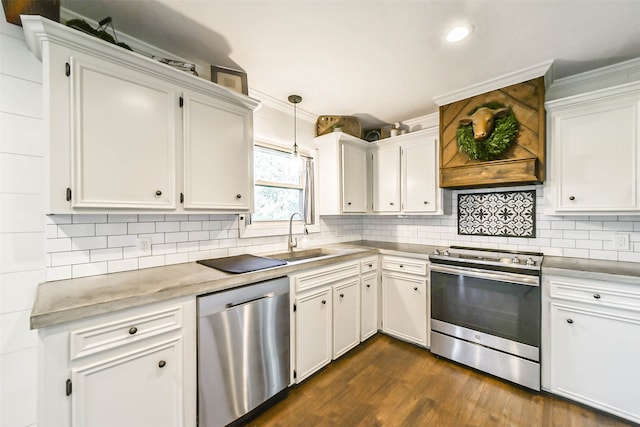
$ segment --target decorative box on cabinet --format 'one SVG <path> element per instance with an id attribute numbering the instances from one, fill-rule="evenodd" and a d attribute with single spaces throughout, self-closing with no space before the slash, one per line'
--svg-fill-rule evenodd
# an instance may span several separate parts
<path id="1" fill-rule="evenodd" d="M 427 273 L 427 260 L 390 256 L 384 255 L 382 259 L 382 330 L 386 333 L 407 341 L 423 346 L 428 347 L 429 297 L 429 285 Z"/>
<path id="2" fill-rule="evenodd" d="M 195 209 L 211 211 L 249 211 L 252 207 L 252 188 L 253 112 L 260 104 L 255 100 L 78 31 L 38 16 L 27 16 L 22 20 L 25 38 L 30 49 L 43 63 L 44 117 L 49 146 L 49 185 L 47 213 L 87 213 L 123 211 L 168 211 Z M 232 179 L 223 180 L 211 170 L 230 173 Z M 204 169 L 207 179 L 199 178 Z"/>
<path id="3" fill-rule="evenodd" d="M 545 194 L 545 213 L 552 215 L 556 214 L 589 215 L 640 214 L 640 82 L 636 82 L 546 102 L 548 121 L 548 140 L 551 164 Z"/>
<path id="4" fill-rule="evenodd" d="M 377 213 L 434 214 L 443 214 L 442 196 L 443 190 L 439 188 L 438 179 L 438 128 L 432 128 L 377 142 L 372 149 L 373 210 Z"/>
<path id="5" fill-rule="evenodd" d="M 314 145 L 318 149 L 319 177 L 318 211 L 322 215 L 331 215 L 347 213 L 366 213 L 368 209 L 369 192 L 368 179 L 368 165 L 367 154 L 371 144 L 350 135 L 340 132 L 334 132 L 314 138 Z"/>
<path id="6" fill-rule="evenodd" d="M 196 423 L 196 338 L 195 297 L 189 297 L 89 318 L 39 330 L 39 393 L 38 425 L 57 427 L 104 427 L 116 425 L 134 425 L 142 427 L 194 427 Z"/>
<path id="7" fill-rule="evenodd" d="M 640 390 L 637 386 L 640 381 L 640 373 L 636 367 L 640 356 L 640 320 L 640 290 L 637 284 L 620 283 L 564 276 L 546 275 L 543 279 L 542 368 L 542 387 L 552 392 L 630 420 L 636 423 L 640 422 Z"/>

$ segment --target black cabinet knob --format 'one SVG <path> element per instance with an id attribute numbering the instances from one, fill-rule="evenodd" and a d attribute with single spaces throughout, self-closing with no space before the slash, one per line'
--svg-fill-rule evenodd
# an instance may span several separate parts
<path id="1" fill-rule="evenodd" d="M 599 294 L 595 294 L 593 295 L 594 299 L 600 299 L 601 297 L 601 295 Z"/>
<path id="2" fill-rule="evenodd" d="M 368 267 L 371 268 L 372 268 L 373 265 L 372 264 L 368 264 Z"/>
<path id="3" fill-rule="evenodd" d="M 572 324 L 573 324 L 573 320 L 571 319 L 567 319 L 567 323 Z"/>
<path id="4" fill-rule="evenodd" d="M 403 265 L 399 265 L 399 268 L 403 268 L 404 266 Z"/>
<path id="5" fill-rule="evenodd" d="M 338 296 L 340 296 L 340 298 L 344 298 L 344 294 L 342 293 Z"/>
<path id="6" fill-rule="evenodd" d="M 136 334 L 138 330 L 137 329 L 136 327 L 131 327 L 129 330 L 129 334 L 132 335 Z"/>
<path id="7" fill-rule="evenodd" d="M 569 200 L 573 201 L 574 199 L 575 201 L 575 196 L 569 196 Z"/>
<path id="8" fill-rule="evenodd" d="M 394 203 L 392 202 L 389 203 L 391 204 L 389 205 L 394 206 Z"/>
<path id="9" fill-rule="evenodd" d="M 162 195 L 162 191 L 158 190 L 155 192 L 156 197 L 157 196 L 161 196 Z"/>
<path id="10" fill-rule="evenodd" d="M 326 300 L 322 300 L 322 304 L 325 305 L 326 304 Z"/>
<path id="11" fill-rule="evenodd" d="M 241 199 L 242 195 L 241 197 L 241 194 L 237 194 L 236 197 L 237 199 Z"/>
<path id="12" fill-rule="evenodd" d="M 414 287 L 414 291 L 417 291 L 418 289 L 418 287 Z"/>
<path id="13" fill-rule="evenodd" d="M 427 201 L 422 202 L 426 205 L 427 204 L 429 204 L 429 202 Z"/>
<path id="14" fill-rule="evenodd" d="M 159 368 L 164 368 L 166 365 L 166 361 L 162 360 L 158 363 Z"/>
<path id="15" fill-rule="evenodd" d="M 346 204 L 350 205 L 353 203 L 349 202 Z"/>
<path id="16" fill-rule="evenodd" d="M 368 284 L 367 283 L 366 287 L 369 288 L 372 286 Z"/>

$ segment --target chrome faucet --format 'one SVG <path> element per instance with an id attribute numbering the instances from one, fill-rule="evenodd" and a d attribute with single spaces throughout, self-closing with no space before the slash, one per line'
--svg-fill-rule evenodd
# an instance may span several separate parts
<path id="1" fill-rule="evenodd" d="M 288 245 L 288 250 L 291 251 L 296 247 L 297 247 L 298 242 L 296 237 L 295 240 L 292 235 L 292 222 L 295 215 L 299 215 L 303 222 L 304 231 L 304 235 L 308 235 L 309 233 L 306 226 L 307 225 L 303 215 L 300 212 L 296 211 L 290 215 L 289 222 Z"/>

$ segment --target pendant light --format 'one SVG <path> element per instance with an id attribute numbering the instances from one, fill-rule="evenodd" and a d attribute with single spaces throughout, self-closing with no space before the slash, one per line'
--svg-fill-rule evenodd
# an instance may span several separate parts
<path id="1" fill-rule="evenodd" d="M 288 101 L 294 104 L 294 141 L 293 150 L 291 154 L 292 158 L 298 158 L 299 156 L 297 142 L 297 104 L 302 101 L 302 97 L 298 95 L 291 95 L 288 97 Z"/>

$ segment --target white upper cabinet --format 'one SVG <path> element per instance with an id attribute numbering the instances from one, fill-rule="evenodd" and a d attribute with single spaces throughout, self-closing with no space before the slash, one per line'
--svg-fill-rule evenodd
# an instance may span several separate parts
<path id="1" fill-rule="evenodd" d="M 372 151 L 373 198 L 373 210 L 376 212 L 399 212 L 401 206 L 400 195 L 401 191 L 400 182 L 400 147 L 394 144 L 388 145 L 380 145 Z"/>
<path id="2" fill-rule="evenodd" d="M 438 183 L 438 129 L 434 128 L 408 134 L 391 139 L 378 142 L 372 150 L 373 210 L 378 213 L 437 214 L 443 214 L 442 193 Z"/>
<path id="3" fill-rule="evenodd" d="M 75 53 L 69 59 L 71 71 L 69 78 L 73 96 L 71 100 L 72 144 L 71 148 L 73 197 L 70 204 L 75 208 L 128 208 L 175 209 L 175 181 L 176 113 L 178 109 L 178 94 L 179 88 L 166 82 L 88 55 Z"/>
<path id="4" fill-rule="evenodd" d="M 47 213 L 89 213 L 123 211 L 160 211 L 171 212 L 194 209 L 213 212 L 246 212 L 252 208 L 253 111 L 260 105 L 257 101 L 207 81 L 39 16 L 29 16 L 22 20 L 25 38 L 30 49 L 43 63 L 44 116 L 49 142 L 49 185 Z"/>
<path id="5" fill-rule="evenodd" d="M 318 181 L 319 192 L 318 196 L 318 212 L 322 215 L 333 215 L 347 213 L 366 213 L 368 209 L 369 192 L 368 177 L 369 170 L 368 155 L 369 143 L 347 134 L 340 132 L 335 132 L 314 138 L 314 144 L 318 151 L 318 170 L 319 174 Z"/>
<path id="6" fill-rule="evenodd" d="M 549 101 L 545 105 L 548 115 L 548 145 L 551 161 L 545 193 L 545 214 L 582 214 L 587 215 L 636 214 L 640 212 L 640 81 Z"/>
<path id="7" fill-rule="evenodd" d="M 233 105 L 221 106 L 209 97 L 194 93 L 184 93 L 184 209 L 216 209 L 249 210 L 252 206 L 253 184 L 252 135 L 247 135 L 251 128 L 252 118 L 251 111 Z"/>

